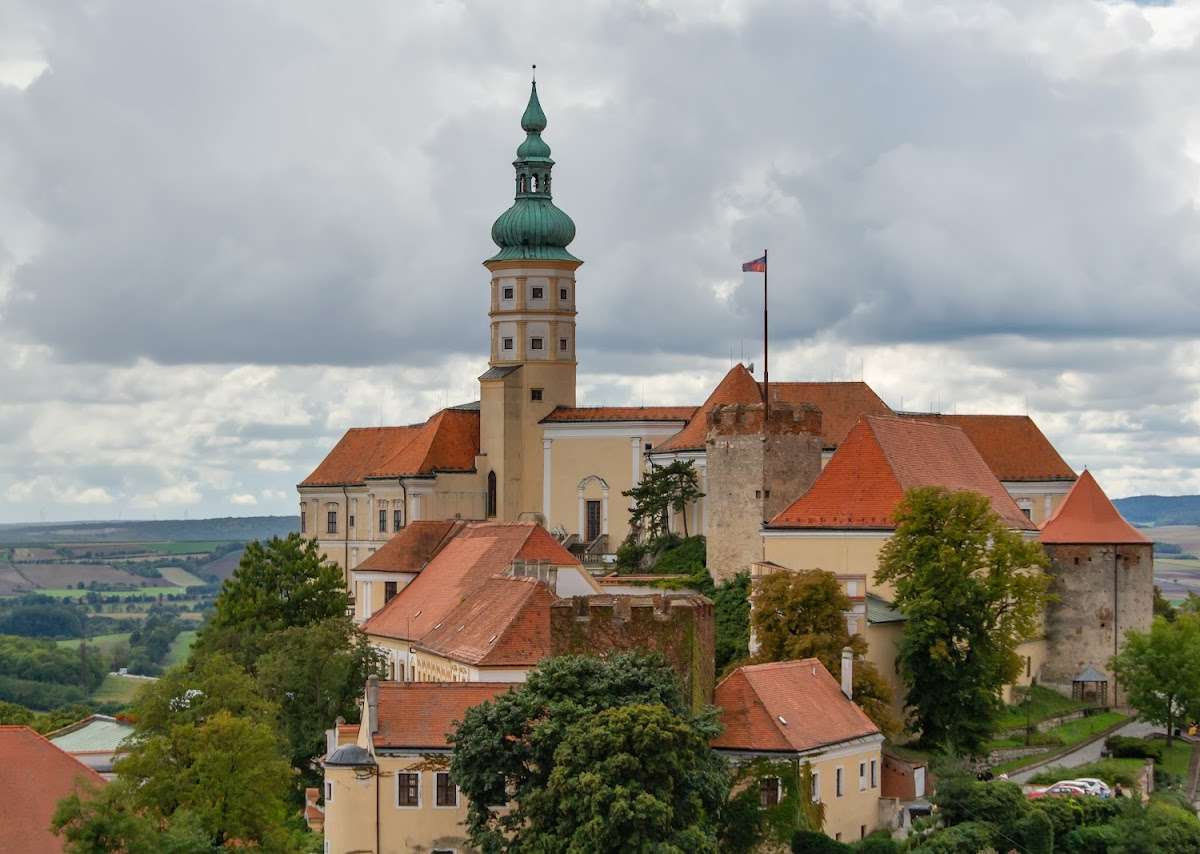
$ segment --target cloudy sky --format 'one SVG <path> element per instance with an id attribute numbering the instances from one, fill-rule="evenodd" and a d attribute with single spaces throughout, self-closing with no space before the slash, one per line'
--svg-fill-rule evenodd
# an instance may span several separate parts
<path id="1" fill-rule="evenodd" d="M 557 164 L 555 200 L 578 224 L 581 403 L 699 403 L 734 357 L 761 362 L 759 277 L 740 274 L 740 262 L 772 249 L 772 376 L 781 379 L 865 379 L 895 408 L 1032 414 L 1075 468 L 1090 467 L 1113 495 L 1200 493 L 1200 5 L 1058 0 L 812 0 L 614 0 L 610 2 L 325 2 L 321 0 L 0 0 L 0 521 L 292 513 L 295 488 L 347 426 L 419 422 L 440 406 L 474 399 L 486 358 L 489 225 L 511 201 L 511 165 L 533 61 Z"/>

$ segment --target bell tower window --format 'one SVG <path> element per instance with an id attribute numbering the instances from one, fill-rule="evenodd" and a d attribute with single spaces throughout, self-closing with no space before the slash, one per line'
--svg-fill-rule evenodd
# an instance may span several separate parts
<path id="1" fill-rule="evenodd" d="M 490 518 L 495 517 L 497 512 L 497 480 L 494 470 L 488 473 L 487 484 L 487 502 L 486 515 Z"/>

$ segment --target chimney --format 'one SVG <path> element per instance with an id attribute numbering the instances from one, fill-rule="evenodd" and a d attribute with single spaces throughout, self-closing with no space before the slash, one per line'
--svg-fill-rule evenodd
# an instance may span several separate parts
<path id="1" fill-rule="evenodd" d="M 326 755 L 332 754 L 338 748 L 338 727 L 345 723 L 344 718 L 340 716 L 335 719 L 334 727 L 325 731 L 326 739 Z"/>
<path id="2" fill-rule="evenodd" d="M 368 678 L 366 690 L 367 720 L 370 735 L 378 734 L 378 711 L 379 689 L 379 681 L 377 676 L 373 675 Z"/>
<path id="3" fill-rule="evenodd" d="M 853 669 L 854 653 L 850 647 L 844 647 L 842 651 L 841 672 L 841 689 L 844 695 L 851 700 L 853 699 L 853 691 L 852 687 L 853 679 Z"/>

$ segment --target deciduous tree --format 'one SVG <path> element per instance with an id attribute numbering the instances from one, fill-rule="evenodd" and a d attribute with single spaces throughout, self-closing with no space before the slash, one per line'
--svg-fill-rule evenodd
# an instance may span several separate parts
<path id="1" fill-rule="evenodd" d="M 895 585 L 895 603 L 907 619 L 900 649 L 900 670 L 909 687 L 906 698 L 912 724 L 926 744 L 957 753 L 977 754 L 993 731 L 1001 707 L 1000 691 L 1020 675 L 1019 644 L 1036 636 L 1050 578 L 1041 570 L 1048 564 L 1041 546 L 1008 529 L 981 494 L 924 487 L 910 490 L 895 510 L 896 531 L 880 552 L 876 583 Z"/>
<path id="2" fill-rule="evenodd" d="M 1149 632 L 1126 631 L 1123 649 L 1110 663 L 1130 705 L 1136 709 L 1145 720 L 1166 726 L 1168 746 L 1179 723 L 1200 717 L 1200 616 L 1191 611 L 1181 611 L 1172 622 L 1160 616 L 1155 618 Z"/>
<path id="3" fill-rule="evenodd" d="M 704 496 L 699 485 L 699 478 L 692 461 L 677 460 L 666 466 L 655 466 L 645 473 L 641 482 L 621 494 L 632 499 L 633 505 L 630 516 L 630 528 L 643 531 L 651 539 L 667 534 L 668 518 L 671 511 L 683 513 L 684 537 L 688 536 L 686 507 Z"/>

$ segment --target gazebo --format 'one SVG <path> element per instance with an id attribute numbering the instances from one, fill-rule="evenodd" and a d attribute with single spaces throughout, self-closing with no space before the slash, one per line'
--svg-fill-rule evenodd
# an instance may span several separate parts
<path id="1" fill-rule="evenodd" d="M 1108 680 L 1106 676 L 1093 667 L 1089 665 L 1072 680 L 1072 695 L 1074 700 L 1089 703 L 1095 706 L 1108 706 Z"/>

